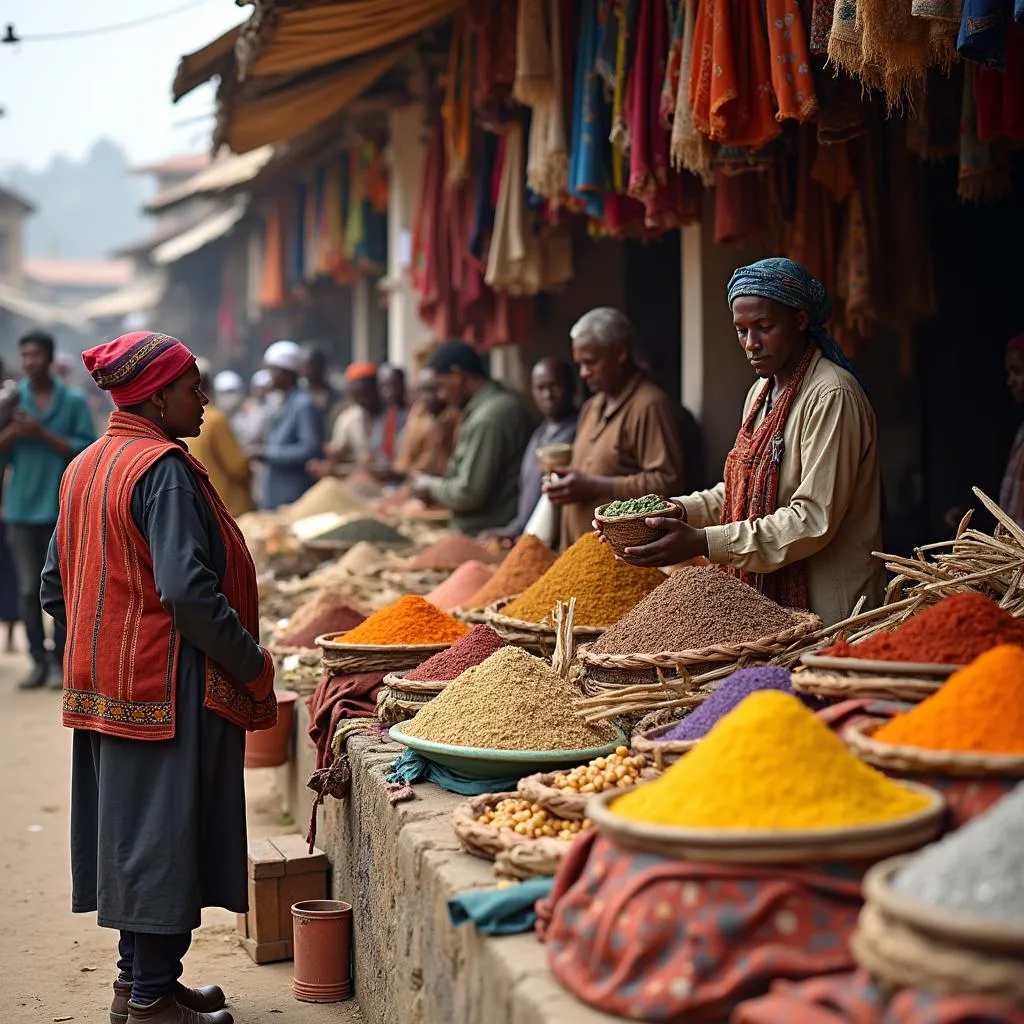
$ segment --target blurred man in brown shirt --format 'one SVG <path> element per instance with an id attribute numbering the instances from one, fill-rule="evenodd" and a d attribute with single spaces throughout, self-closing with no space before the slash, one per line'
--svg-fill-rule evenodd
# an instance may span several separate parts
<path id="1" fill-rule="evenodd" d="M 439 395 L 435 372 L 428 366 L 419 371 L 416 381 L 416 399 L 409 413 L 399 450 L 393 466 L 395 472 L 404 476 L 416 471 L 443 477 L 454 445 L 461 417 L 459 411 L 448 407 Z"/>
<path id="2" fill-rule="evenodd" d="M 582 316 L 570 331 L 573 356 L 585 385 L 594 393 L 581 410 L 570 468 L 544 486 L 550 501 L 561 508 L 561 538 L 563 548 L 591 529 L 594 509 L 605 502 L 656 493 L 668 496 L 677 492 L 684 481 L 683 414 L 681 408 L 643 374 L 636 364 L 634 353 L 635 336 L 631 323 L 620 311 L 600 306 Z"/>

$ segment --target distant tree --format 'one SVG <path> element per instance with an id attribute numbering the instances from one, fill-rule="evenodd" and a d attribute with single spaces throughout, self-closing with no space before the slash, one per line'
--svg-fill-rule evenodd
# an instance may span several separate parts
<path id="1" fill-rule="evenodd" d="M 146 198 L 146 182 L 129 174 L 126 154 L 120 146 L 106 139 L 99 139 L 80 163 L 61 155 L 54 156 L 46 167 L 38 172 L 17 164 L 0 172 L 0 179 L 36 203 L 37 211 L 27 222 L 25 241 L 26 255 L 36 257 L 55 256 L 86 259 L 107 257 L 112 250 L 145 234 L 148 228 L 139 208 Z"/>

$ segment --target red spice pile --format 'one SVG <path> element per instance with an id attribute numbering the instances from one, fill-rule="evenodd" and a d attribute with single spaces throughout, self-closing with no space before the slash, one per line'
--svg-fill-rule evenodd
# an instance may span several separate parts
<path id="1" fill-rule="evenodd" d="M 495 568 L 474 559 L 464 563 L 426 596 L 429 601 L 445 611 L 450 611 L 461 606 L 467 598 L 471 596 L 489 581 L 494 574 Z"/>
<path id="2" fill-rule="evenodd" d="M 406 568 L 416 571 L 445 570 L 452 571 L 470 559 L 493 564 L 501 558 L 483 545 L 461 534 L 454 533 L 446 535 L 406 562 Z"/>
<path id="3" fill-rule="evenodd" d="M 1011 615 L 986 596 L 975 592 L 951 595 L 912 618 L 893 631 L 878 633 L 864 641 L 853 645 L 843 641 L 821 652 L 828 656 L 873 660 L 966 665 L 986 651 L 1000 644 L 1024 644 L 1024 621 Z"/>
<path id="4" fill-rule="evenodd" d="M 431 657 L 407 674 L 404 678 L 415 681 L 449 681 L 456 678 L 465 670 L 481 663 L 497 650 L 507 645 L 494 629 L 486 625 L 478 625 L 450 648 Z"/>
<path id="5" fill-rule="evenodd" d="M 300 617 L 297 612 L 289 626 L 289 630 L 281 639 L 282 646 L 314 648 L 316 638 L 324 634 L 348 631 L 364 621 L 364 616 L 340 599 L 335 599 L 311 609 L 311 613 Z"/>

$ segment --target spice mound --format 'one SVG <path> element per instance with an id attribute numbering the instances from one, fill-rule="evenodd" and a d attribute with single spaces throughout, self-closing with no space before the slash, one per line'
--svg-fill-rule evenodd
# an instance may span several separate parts
<path id="1" fill-rule="evenodd" d="M 450 611 L 462 605 L 466 599 L 489 581 L 495 571 L 493 567 L 474 559 L 464 563 L 427 595 L 427 599 L 443 610 Z"/>
<path id="2" fill-rule="evenodd" d="M 622 516 L 642 514 L 655 514 L 668 508 L 671 504 L 663 497 L 656 494 L 648 494 L 643 497 L 612 501 L 603 511 L 602 515 L 609 518 L 614 518 Z"/>
<path id="3" fill-rule="evenodd" d="M 313 648 L 317 637 L 327 633 L 347 631 L 364 621 L 364 616 L 348 604 L 335 592 L 326 589 L 318 592 L 314 597 L 298 608 L 289 621 L 286 631 L 280 641 L 283 646 Z"/>
<path id="4" fill-rule="evenodd" d="M 628 748 L 620 745 L 612 754 L 594 759 L 586 765 L 575 768 L 568 772 L 556 774 L 552 782 L 554 787 L 568 793 L 589 794 L 615 788 L 625 789 L 638 783 L 645 760 L 641 757 L 630 757 Z"/>
<path id="5" fill-rule="evenodd" d="M 662 740 L 690 741 L 703 738 L 717 722 L 735 708 L 752 693 L 764 690 L 775 690 L 788 693 L 793 693 L 789 671 L 782 668 L 770 666 L 756 666 L 736 671 L 725 679 L 692 713 L 672 729 L 661 736 Z"/>
<path id="6" fill-rule="evenodd" d="M 593 652 L 615 654 L 653 654 L 662 652 L 698 650 L 714 645 L 732 645 L 750 642 L 776 634 L 795 625 L 795 618 L 778 604 L 718 567 L 682 567 L 648 595 L 592 646 Z"/>
<path id="7" fill-rule="evenodd" d="M 884 743 L 934 750 L 1004 754 L 1024 754 L 1024 648 L 1013 645 L 1002 645 L 983 654 L 968 666 L 953 674 L 938 691 L 907 712 L 888 721 L 873 734 L 873 738 Z"/>
<path id="8" fill-rule="evenodd" d="M 925 795 L 908 790 L 857 759 L 833 733 L 792 695 L 764 690 L 748 696 L 735 710 L 720 721 L 698 745 L 669 768 L 661 778 L 623 795 L 612 804 L 612 811 L 630 820 L 667 826 L 731 830 L 754 829 L 806 830 L 858 826 L 897 820 L 923 810 L 929 802 Z"/>
<path id="9" fill-rule="evenodd" d="M 278 516 L 285 523 L 295 523 L 306 518 L 325 513 L 348 514 L 367 514 L 370 510 L 369 505 L 359 497 L 344 483 L 334 477 L 325 477 L 308 489 L 295 503 L 280 510 Z"/>
<path id="10" fill-rule="evenodd" d="M 452 533 L 445 536 L 407 561 L 406 566 L 409 570 L 418 571 L 445 570 L 450 571 L 471 560 L 490 563 L 498 562 L 498 557 L 489 548 L 461 534 Z"/>
<path id="11" fill-rule="evenodd" d="M 542 576 L 555 562 L 558 556 L 538 538 L 530 534 L 524 534 L 510 551 L 492 578 L 464 602 L 464 608 L 481 609 L 503 598 L 521 594 Z"/>
<path id="12" fill-rule="evenodd" d="M 464 671 L 418 713 L 404 729 L 407 735 L 434 742 L 469 747 L 516 751 L 581 750 L 606 744 L 615 737 L 615 729 L 605 722 L 590 726 L 575 714 L 571 704 L 581 695 L 574 685 L 562 678 L 545 662 L 516 647 L 508 646 L 497 651 L 480 664 Z"/>
<path id="13" fill-rule="evenodd" d="M 381 544 L 409 544 L 409 539 L 393 527 L 379 520 L 367 517 L 362 517 L 339 525 L 316 537 L 318 541 L 345 543 L 371 542 Z"/>
<path id="14" fill-rule="evenodd" d="M 658 569 L 640 568 L 616 560 L 611 548 L 600 540 L 596 533 L 586 533 L 563 553 L 549 570 L 517 599 L 501 610 L 505 616 L 527 622 L 550 622 L 552 610 L 558 601 L 576 597 L 575 625 L 600 627 L 614 624 L 643 598 L 667 579 Z"/>
<path id="15" fill-rule="evenodd" d="M 520 799 L 508 798 L 498 802 L 493 809 L 486 811 L 476 819 L 478 823 L 491 827 L 499 831 L 510 831 L 529 838 L 539 838 L 546 837 L 571 840 L 580 832 L 592 827 L 592 823 L 587 819 L 570 821 L 554 817 L 538 805 Z"/>
<path id="16" fill-rule="evenodd" d="M 338 568 L 343 572 L 351 575 L 362 576 L 372 575 L 380 571 L 387 563 L 387 559 L 373 544 L 364 541 L 355 544 L 337 563 Z"/>
<path id="17" fill-rule="evenodd" d="M 841 642 L 819 653 L 830 656 L 888 661 L 966 665 L 987 650 L 1000 644 L 1011 643 L 1024 644 L 1024 620 L 1014 617 L 984 595 L 976 593 L 963 593 L 949 596 L 904 623 L 893 631 L 884 631 L 854 645 Z"/>
<path id="18" fill-rule="evenodd" d="M 368 645 L 405 645 L 453 643 L 468 632 L 469 628 L 437 608 L 424 598 L 416 595 L 406 595 L 374 613 L 353 629 L 336 639 L 344 643 Z"/>
<path id="19" fill-rule="evenodd" d="M 1008 922 L 1020 930 L 1024 928 L 1024 784 L 1020 784 L 991 808 L 942 840 L 925 848 L 902 867 L 893 880 L 893 888 L 904 896 L 935 907 Z"/>
<path id="20" fill-rule="evenodd" d="M 413 681 L 449 681 L 455 678 L 468 668 L 480 664 L 496 651 L 508 645 L 489 625 L 477 625 L 451 647 L 434 655 L 406 674 L 405 679 Z"/>

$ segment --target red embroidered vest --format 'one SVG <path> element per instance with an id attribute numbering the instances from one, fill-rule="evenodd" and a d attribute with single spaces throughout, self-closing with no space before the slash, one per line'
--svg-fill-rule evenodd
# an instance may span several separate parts
<path id="1" fill-rule="evenodd" d="M 162 606 L 155 584 L 151 552 L 131 513 L 132 495 L 143 474 L 168 451 L 188 461 L 216 520 L 225 547 L 226 561 L 220 589 L 245 629 L 258 641 L 258 600 L 255 568 L 239 529 L 210 483 L 203 465 L 141 417 L 115 411 L 106 434 L 70 463 L 62 481 L 56 537 L 69 631 L 65 654 L 64 726 L 136 739 L 159 740 L 174 736 L 176 685 L 181 639 L 169 614 Z M 258 678 L 245 685 L 232 678 L 227 669 L 207 659 L 205 706 L 247 731 L 272 727 L 277 720 L 273 662 L 264 650 L 264 668 Z"/>

